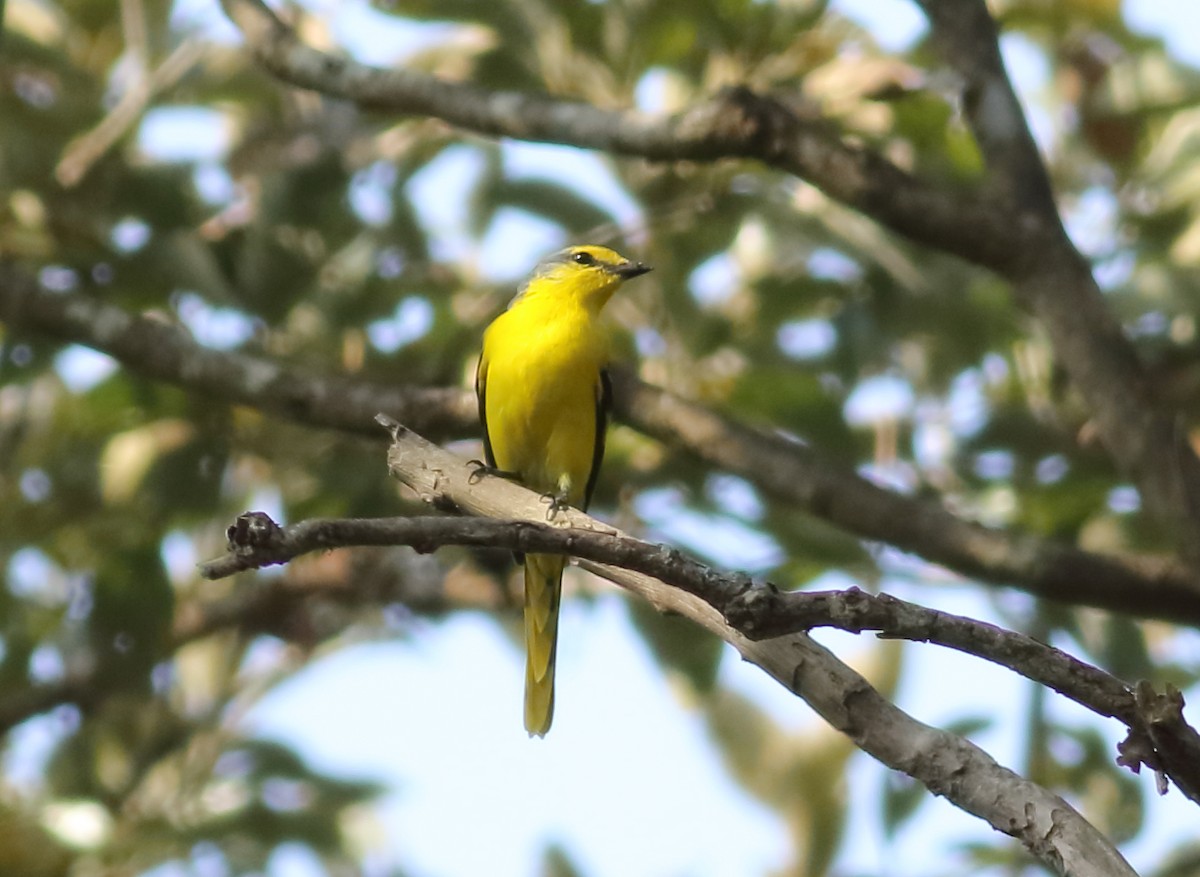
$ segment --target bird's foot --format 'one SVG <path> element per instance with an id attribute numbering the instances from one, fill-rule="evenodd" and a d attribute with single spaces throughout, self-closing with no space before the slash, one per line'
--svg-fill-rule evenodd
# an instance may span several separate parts
<path id="1" fill-rule="evenodd" d="M 546 493 L 541 496 L 541 501 L 547 504 L 546 521 L 553 521 L 558 514 L 560 512 L 570 508 L 570 504 L 565 494 L 561 493 Z"/>
<path id="2" fill-rule="evenodd" d="M 467 462 L 468 466 L 474 467 L 468 478 L 468 483 L 473 485 L 479 482 L 483 477 L 488 476 L 500 477 L 508 480 L 519 481 L 520 477 L 519 473 L 502 469 L 489 465 L 482 461 L 477 459 L 472 459 Z"/>

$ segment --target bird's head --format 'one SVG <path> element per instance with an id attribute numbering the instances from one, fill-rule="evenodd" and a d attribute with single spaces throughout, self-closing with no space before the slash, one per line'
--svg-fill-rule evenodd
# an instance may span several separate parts
<path id="1" fill-rule="evenodd" d="M 549 295 L 560 298 L 573 299 L 583 306 L 599 310 L 624 281 L 651 271 L 650 266 L 627 259 L 611 249 L 593 244 L 566 248 L 543 260 L 513 303 L 525 297 Z"/>

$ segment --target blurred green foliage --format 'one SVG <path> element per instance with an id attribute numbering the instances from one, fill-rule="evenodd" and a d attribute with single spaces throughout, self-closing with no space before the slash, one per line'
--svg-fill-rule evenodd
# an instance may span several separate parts
<path id="1" fill-rule="evenodd" d="M 783 431 L 900 489 L 937 497 L 966 516 L 1104 550 L 1153 550 L 1158 542 L 1132 491 L 1104 457 L 1044 338 L 993 277 L 889 235 L 801 182 L 738 160 L 702 167 L 572 157 L 573 177 L 513 169 L 513 148 L 421 119 L 396 119 L 286 88 L 249 64 L 243 52 L 165 0 L 9 1 L 0 58 L 0 257 L 36 274 L 43 285 L 182 323 L 206 344 L 377 380 L 429 385 L 464 385 L 481 332 L 528 266 L 494 265 L 514 227 L 552 228 L 555 240 L 615 243 L 658 269 L 610 307 L 644 377 L 757 425 Z M 346 830 L 380 788 L 315 772 L 282 745 L 249 737 L 224 715 L 233 700 L 257 697 L 287 673 L 248 682 L 243 661 L 267 628 L 300 654 L 387 630 L 380 610 L 405 590 L 354 578 L 368 598 L 333 611 L 319 592 L 279 624 L 253 618 L 182 647 L 177 628 L 186 608 L 233 597 L 253 579 L 202 589 L 190 563 L 221 552 L 223 526 L 252 501 L 274 496 L 287 517 L 395 514 L 397 500 L 374 447 L 162 384 L 64 345 L 0 326 L 0 699 L 84 672 L 96 687 L 57 714 L 64 728 L 43 778 L 32 788 L 0 780 L 0 872 L 7 875 L 133 874 L 163 862 L 219 857 L 231 873 L 255 872 L 281 843 L 306 844 L 332 873 L 354 873 L 359 855 Z M 900 56 L 882 51 L 869 32 L 816 1 L 648 0 L 637 2 L 378 2 L 378 15 L 453 26 L 405 62 L 426 72 L 611 105 L 670 112 L 725 85 L 744 83 L 820 109 L 847 134 L 944 185 L 967 188 L 981 177 L 979 152 L 937 82 L 937 58 L 922 39 Z M 1200 347 L 1195 318 L 1200 265 L 1200 75 L 1124 24 L 1118 2 L 1009 2 L 996 5 L 1008 36 L 1047 66 L 1031 103 L 1067 222 L 1167 398 L 1190 416 L 1200 396 Z M 614 431 L 595 506 L 627 522 L 641 514 L 688 548 L 719 563 L 733 525 L 764 535 L 777 550 L 755 571 L 793 588 L 835 571 L 876 587 L 890 575 L 936 585 L 941 573 L 878 551 L 622 428 Z M 787 822 L 796 854 L 789 874 L 833 874 L 847 813 L 848 741 L 831 734 L 791 735 L 718 680 L 719 646 L 684 623 L 632 606 L 633 621 L 662 665 L 686 681 L 733 778 Z M 1143 829 L 1141 784 L 1116 768 L 1104 739 L 1030 710 L 1040 780 L 1073 797 L 1098 825 L 1123 841 Z M 1171 660 L 1172 628 L 1031 604 L 1009 618 L 1124 676 L 1195 683 L 1195 665 Z M 441 609 L 495 604 L 496 559 L 455 554 Z M 929 796 L 901 777 L 877 788 L 885 831 L 900 832 Z M 1024 855 L 1001 842 L 966 849 L 976 867 L 1028 868 Z M 899 685 L 899 646 L 877 648 L 871 679 L 887 693 Z M 330 22 L 287 8 L 307 39 L 328 44 Z M 161 84 L 163 63 L 189 41 L 199 47 L 183 72 Z M 1164 854 L 1163 874 L 1195 874 L 1195 850 Z M 545 873 L 581 874 L 561 848 L 549 848 Z M 346 582 L 355 567 L 327 560 L 319 575 Z M 702 529 L 671 530 L 678 514 L 698 515 Z M 632 207 L 624 214 L 601 191 L 616 189 Z M 970 716 L 958 731 L 984 731 L 989 718 Z"/>

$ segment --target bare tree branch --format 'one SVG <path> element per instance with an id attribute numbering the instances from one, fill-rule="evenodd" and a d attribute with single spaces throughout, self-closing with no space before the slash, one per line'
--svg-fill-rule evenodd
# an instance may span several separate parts
<path id="1" fill-rule="evenodd" d="M 627 368 L 612 369 L 615 417 L 641 431 L 753 483 L 770 496 L 795 505 L 862 538 L 890 544 L 968 576 L 1056 600 L 1200 626 L 1200 578 L 1189 569 L 1156 558 L 1101 555 L 1015 531 L 990 528 L 957 517 L 937 503 L 888 491 L 799 443 L 749 427 L 641 381 Z M 380 409 L 439 439 L 478 433 L 475 399 L 466 389 L 407 387 L 303 371 L 246 353 L 215 351 L 198 344 L 183 327 L 155 317 L 131 315 L 121 309 L 78 293 L 47 292 L 19 271 L 0 265 L 0 319 L 12 326 L 87 345 L 116 357 L 134 372 L 224 400 L 250 405 L 293 421 L 367 435 L 378 435 L 373 415 Z"/>
<path id="2" fill-rule="evenodd" d="M 1133 875 L 1133 871 L 1112 844 L 1062 799 L 996 763 L 989 755 L 965 739 L 918 722 L 882 697 L 869 683 L 804 633 L 796 633 L 753 642 L 728 624 L 719 611 L 703 599 L 643 574 L 601 563 L 587 563 L 586 567 L 651 601 L 657 608 L 679 613 L 733 645 L 745 659 L 757 665 L 806 702 L 831 725 L 847 734 L 859 747 L 888 766 L 912 776 L 934 792 L 1023 843 L 1030 853 L 1055 871 L 1065 875 Z M 388 455 L 390 472 L 434 507 L 459 509 L 472 514 L 502 517 L 541 524 L 546 506 L 536 494 L 504 479 L 487 479 L 487 485 L 471 485 L 474 468 L 393 422 L 395 439 Z M 572 508 L 557 515 L 555 523 L 613 538 L 611 528 Z M 516 528 L 528 538 L 534 528 Z M 661 552 L 653 547 L 647 556 Z"/>
<path id="3" fill-rule="evenodd" d="M 1018 99 L 1003 64 L 996 25 L 985 3 L 974 0 L 917 0 L 930 21 L 937 48 L 961 80 L 962 109 L 983 155 L 991 177 L 988 183 L 993 198 L 1006 201 L 1016 209 L 1042 216 L 1061 227 L 1048 176 Z"/>
<path id="4" fill-rule="evenodd" d="M 1171 776 L 1192 801 L 1200 801 L 1200 788 L 1196 784 L 1198 770 L 1195 766 L 1200 764 L 1200 752 L 1195 731 L 1186 725 L 1182 712 L 1184 702 L 1182 694 L 1173 686 L 1168 684 L 1164 693 L 1156 692 L 1148 681 L 1141 681 L 1136 688 L 1136 699 L 1140 718 L 1146 734 L 1133 734 L 1119 745 L 1122 754 L 1117 763 L 1130 767 L 1137 773 L 1139 763 L 1152 763 L 1142 757 L 1147 747 L 1154 746 L 1156 762 L 1183 766 L 1192 765 L 1187 770 L 1187 777 L 1182 780 L 1172 772 Z M 1159 792 L 1165 793 L 1165 780 L 1159 775 Z"/>
<path id="5" fill-rule="evenodd" d="M 1110 674 L 1025 635 L 979 621 L 931 609 L 886 595 L 872 595 L 857 589 L 838 592 L 785 592 L 769 588 L 754 588 L 724 605 L 725 618 L 743 633 L 757 639 L 823 626 L 833 627 L 850 632 L 877 631 L 881 636 L 937 644 L 979 657 L 1012 670 L 1071 699 L 1098 714 L 1121 720 L 1129 730 L 1128 738 L 1118 745 L 1122 755 L 1117 761 L 1137 772 L 1143 764 L 1170 777 L 1186 797 L 1200 804 L 1200 735 L 1183 720 L 1183 699 L 1176 690 L 1161 696 L 1140 682 L 1137 694 Z"/>
<path id="6" fill-rule="evenodd" d="M 347 552 L 347 559 L 330 570 L 318 564 L 316 570 L 305 568 L 277 578 L 258 578 L 239 587 L 222 599 L 194 599 L 184 603 L 176 610 L 168 649 L 173 652 L 186 643 L 225 629 L 234 628 L 253 633 L 264 632 L 289 640 L 320 640 L 329 636 L 305 629 L 313 627 L 297 611 L 311 599 L 350 606 L 366 606 L 401 603 L 416 614 L 439 614 L 456 607 L 457 603 L 447 598 L 445 584 L 446 570 L 439 565 L 428 570 L 410 553 L 365 551 Z M 349 547 L 362 547 L 384 544 L 357 540 Z"/>
<path id="7" fill-rule="evenodd" d="M 754 583 L 744 575 L 719 573 L 671 548 L 644 542 L 618 533 L 589 518 L 587 530 L 552 526 L 527 520 L 445 517 L 406 517 L 363 519 L 310 519 L 282 528 L 262 513 L 246 513 L 229 530 L 229 553 L 201 566 L 201 575 L 215 579 L 248 569 L 284 563 L 307 552 L 365 545 L 406 545 L 424 553 L 446 545 L 485 546 L 515 551 L 563 554 L 644 574 L 702 599 L 719 612 L 732 627 L 750 640 L 764 640 L 825 626 L 852 632 L 874 631 L 884 636 L 942 645 L 1003 666 L 1056 691 L 1101 716 L 1119 719 L 1129 728 L 1129 738 L 1121 745 L 1122 763 L 1137 771 L 1143 763 L 1170 776 L 1187 796 L 1200 803 L 1200 736 L 1182 719 L 1182 701 L 1159 701 L 1153 722 L 1143 703 L 1155 693 L 1140 696 L 1115 677 L 1030 637 L 975 620 L 923 607 L 885 595 L 873 596 L 858 589 L 828 592 L 784 592 L 769 583 Z M 522 489 L 522 512 L 533 515 L 546 508 L 538 496 Z M 428 500 L 437 507 L 458 510 L 455 497 L 440 492 Z M 465 490 L 480 504 L 493 485 L 471 485 L 469 475 Z"/>

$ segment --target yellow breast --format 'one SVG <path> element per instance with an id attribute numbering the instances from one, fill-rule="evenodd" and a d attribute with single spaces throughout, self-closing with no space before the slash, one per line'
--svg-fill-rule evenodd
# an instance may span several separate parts
<path id="1" fill-rule="evenodd" d="M 484 358 L 486 362 L 486 421 L 497 467 L 517 472 L 528 487 L 545 492 L 563 492 L 572 503 L 581 503 L 592 464 L 598 426 L 596 412 L 601 370 L 607 359 L 607 338 L 591 314 L 583 309 L 531 301 L 514 307 L 495 320 L 484 336 Z"/>

